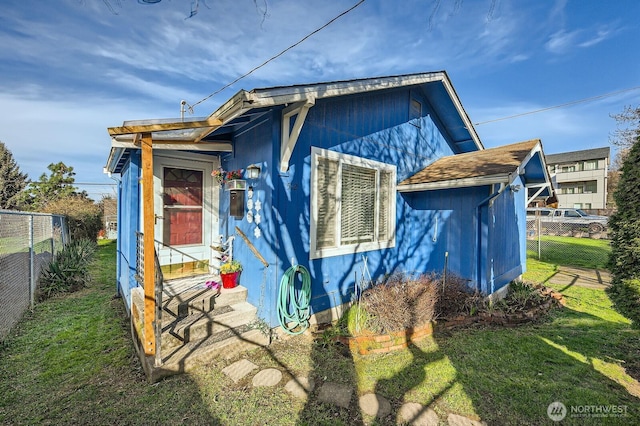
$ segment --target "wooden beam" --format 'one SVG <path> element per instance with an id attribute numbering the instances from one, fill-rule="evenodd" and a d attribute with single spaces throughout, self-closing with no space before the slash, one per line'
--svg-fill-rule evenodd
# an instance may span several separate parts
<path id="1" fill-rule="evenodd" d="M 232 144 L 228 142 L 204 142 L 194 143 L 186 141 L 168 140 L 153 140 L 153 150 L 186 150 L 208 152 L 232 152 Z M 137 143 L 130 141 L 126 141 L 112 140 L 111 148 L 130 148 L 134 149 L 140 147 L 139 142 Z"/>
<path id="2" fill-rule="evenodd" d="M 154 332 L 155 310 L 155 259 L 154 228 L 155 224 L 154 205 L 153 162 L 152 138 L 151 133 L 143 133 L 141 142 L 142 154 L 141 158 L 142 162 L 142 203 L 143 215 L 144 279 L 143 283 L 144 289 L 144 338 L 143 347 L 146 355 L 155 355 L 156 349 L 156 345 Z"/>
<path id="3" fill-rule="evenodd" d="M 144 133 L 148 133 L 161 131 L 180 130 L 203 128 L 209 128 L 214 129 L 221 126 L 223 124 L 221 120 L 217 118 L 207 118 L 209 119 L 198 121 L 182 121 L 163 123 L 147 124 L 113 127 L 108 127 L 108 132 L 110 136 L 124 135 L 129 134 Z"/>

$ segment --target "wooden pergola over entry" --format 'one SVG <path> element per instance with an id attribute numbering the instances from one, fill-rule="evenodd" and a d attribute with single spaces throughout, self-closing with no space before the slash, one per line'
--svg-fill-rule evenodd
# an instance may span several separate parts
<path id="1" fill-rule="evenodd" d="M 153 166 L 153 132 L 195 129 L 210 129 L 200 134 L 203 136 L 223 125 L 222 119 L 210 118 L 202 121 L 184 121 L 113 127 L 108 128 L 109 135 L 113 137 L 128 135 L 133 135 L 133 143 L 141 147 L 142 189 L 143 235 L 144 261 L 143 265 L 144 271 L 143 279 L 144 295 L 144 340 L 143 345 L 145 354 L 152 356 L 156 354 L 156 341 L 154 337 L 155 307 L 155 241 L 154 228 L 155 220 L 154 207 Z M 176 142 L 196 146 L 200 144 L 199 140 L 185 140 Z"/>

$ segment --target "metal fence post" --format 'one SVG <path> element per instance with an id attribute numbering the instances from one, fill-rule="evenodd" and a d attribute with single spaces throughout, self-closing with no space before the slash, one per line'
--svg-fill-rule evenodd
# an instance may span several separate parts
<path id="1" fill-rule="evenodd" d="M 50 239 L 51 241 L 51 251 L 52 259 L 54 258 L 55 254 L 55 236 L 54 238 L 55 232 L 55 228 L 54 217 L 52 214 L 50 218 L 51 226 L 51 235 Z"/>
<path id="2" fill-rule="evenodd" d="M 30 267 L 29 271 L 30 281 L 30 308 L 34 310 L 35 302 L 35 292 L 36 288 L 35 269 L 35 255 L 34 232 L 34 219 L 33 215 L 29 215 L 29 239 L 30 261 L 29 259 Z"/>
<path id="3" fill-rule="evenodd" d="M 541 260 L 541 217 L 538 215 L 536 219 L 537 228 L 538 244 L 538 260 Z"/>

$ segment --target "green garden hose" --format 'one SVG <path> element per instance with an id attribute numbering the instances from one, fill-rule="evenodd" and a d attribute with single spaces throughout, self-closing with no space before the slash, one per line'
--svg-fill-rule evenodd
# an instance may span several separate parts
<path id="1" fill-rule="evenodd" d="M 303 266 L 299 265 L 295 265 L 286 270 L 281 280 L 279 289 L 278 302 L 278 318 L 280 325 L 287 334 L 294 335 L 298 335 L 304 332 L 309 326 L 311 291 L 311 281 L 309 271 Z M 295 282 L 297 273 L 300 273 L 302 282 L 301 288 L 297 292 Z M 293 331 L 298 327 L 298 331 Z M 288 311 L 290 307 L 292 312 Z"/>

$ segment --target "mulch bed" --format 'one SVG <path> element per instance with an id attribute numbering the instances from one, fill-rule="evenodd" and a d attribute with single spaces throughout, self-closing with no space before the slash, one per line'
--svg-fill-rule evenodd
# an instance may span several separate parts
<path id="1" fill-rule="evenodd" d="M 537 320 L 555 306 L 565 306 L 565 301 L 561 293 L 546 287 L 539 287 L 540 295 L 544 297 L 544 301 L 537 305 L 512 313 L 507 313 L 498 310 L 492 311 L 482 311 L 475 315 L 458 315 L 448 318 L 441 318 L 437 322 L 431 321 L 417 327 L 384 334 L 372 334 L 365 331 L 362 335 L 354 336 L 336 336 L 337 341 L 349 347 L 351 351 L 363 355 L 387 353 L 407 348 L 410 343 L 419 341 L 430 335 L 435 331 L 443 331 L 461 327 L 476 325 L 494 325 L 510 327 Z"/>

